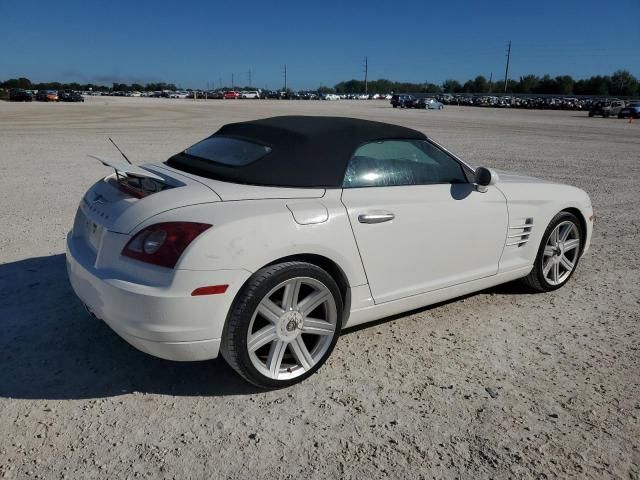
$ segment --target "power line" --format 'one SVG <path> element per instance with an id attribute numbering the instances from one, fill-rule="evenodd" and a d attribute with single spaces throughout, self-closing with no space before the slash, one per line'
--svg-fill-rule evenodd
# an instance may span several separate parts
<path id="1" fill-rule="evenodd" d="M 365 92 L 363 93 L 367 94 L 368 92 L 368 58 L 369 57 L 365 56 L 364 65 L 364 70 L 363 68 L 364 74 L 364 82 Z"/>
<path id="2" fill-rule="evenodd" d="M 506 93 L 507 92 L 508 76 L 511 48 L 511 39 L 508 44 L 507 53 L 507 57 L 505 73 L 504 88 L 504 93 Z"/>
<path id="3" fill-rule="evenodd" d="M 287 66 L 285 63 L 283 66 L 283 72 L 282 70 L 284 81 L 284 91 L 288 90 L 287 89 Z"/>

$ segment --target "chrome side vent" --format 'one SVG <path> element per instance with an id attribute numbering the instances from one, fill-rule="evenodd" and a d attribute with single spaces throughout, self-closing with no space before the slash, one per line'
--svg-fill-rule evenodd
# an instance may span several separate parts
<path id="1" fill-rule="evenodd" d="M 528 241 L 533 228 L 533 218 L 526 218 L 524 224 L 515 226 L 509 226 L 508 233 L 506 241 L 506 246 L 512 246 L 521 247 L 525 245 Z"/>

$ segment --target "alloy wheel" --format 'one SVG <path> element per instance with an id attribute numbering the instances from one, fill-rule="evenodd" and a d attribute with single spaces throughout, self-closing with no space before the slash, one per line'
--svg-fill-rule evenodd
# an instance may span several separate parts
<path id="1" fill-rule="evenodd" d="M 306 277 L 294 277 L 279 284 L 264 296 L 253 313 L 247 333 L 247 349 L 252 365 L 263 375 L 274 380 L 288 380 L 302 375 L 320 362 L 332 343 L 335 334 L 338 317 L 336 303 L 329 288 L 317 279 Z"/>
<path id="2" fill-rule="evenodd" d="M 550 285 L 555 286 L 559 285 L 566 281 L 573 271 L 579 258 L 580 244 L 580 233 L 577 226 L 572 221 L 563 221 L 555 227 L 549 236 L 545 245 L 542 260 L 542 273 L 545 279 Z"/>

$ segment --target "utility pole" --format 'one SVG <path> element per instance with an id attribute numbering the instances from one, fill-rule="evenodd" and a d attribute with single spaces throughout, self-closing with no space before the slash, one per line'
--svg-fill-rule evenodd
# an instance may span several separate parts
<path id="1" fill-rule="evenodd" d="M 511 39 L 508 44 L 507 51 L 507 57 L 505 73 L 504 88 L 504 93 L 508 92 L 507 91 L 508 77 L 509 65 L 510 61 L 511 43 Z"/>
<path id="2" fill-rule="evenodd" d="M 231 90 L 235 90 L 234 87 L 234 73 L 231 73 Z"/>
<path id="3" fill-rule="evenodd" d="M 288 90 L 287 89 L 287 66 L 285 63 L 283 66 L 284 88 L 284 91 Z"/>
<path id="4" fill-rule="evenodd" d="M 364 82 L 365 92 L 363 93 L 367 94 L 368 92 L 368 58 L 369 57 L 365 56 L 364 67 Z"/>
<path id="5" fill-rule="evenodd" d="M 489 93 L 493 92 L 492 91 L 492 78 L 493 72 L 490 73 L 489 86 Z"/>
<path id="6" fill-rule="evenodd" d="M 249 70 L 248 73 L 248 79 L 249 87 L 253 86 L 252 85 L 252 79 L 251 70 Z"/>

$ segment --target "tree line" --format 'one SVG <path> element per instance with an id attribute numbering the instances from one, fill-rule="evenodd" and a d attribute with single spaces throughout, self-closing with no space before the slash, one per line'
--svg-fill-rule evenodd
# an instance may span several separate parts
<path id="1" fill-rule="evenodd" d="M 68 90 L 85 91 L 102 91 L 106 92 L 113 91 L 157 91 L 166 90 L 177 91 L 176 84 L 162 82 L 142 84 L 136 83 L 129 84 L 121 83 L 113 83 L 111 87 L 103 85 L 92 84 L 92 83 L 83 84 L 75 82 L 70 83 L 48 82 L 35 83 L 24 77 L 14 79 L 10 79 L 0 83 L 0 88 L 7 89 L 18 88 L 28 90 Z"/>
<path id="2" fill-rule="evenodd" d="M 513 79 L 508 80 L 506 93 L 531 94 L 621 96 L 638 96 L 640 92 L 640 84 L 637 78 L 625 70 L 619 70 L 610 75 L 599 75 L 577 80 L 568 75 L 552 77 L 548 75 L 538 76 L 533 74 L 522 76 L 517 80 Z M 491 82 L 480 74 L 474 79 L 462 83 L 453 79 L 445 80 L 442 84 L 397 82 L 385 79 L 369 81 L 367 87 L 368 92 L 384 93 L 388 92 L 403 93 L 476 93 L 481 94 L 505 92 L 504 80 Z M 354 79 L 338 83 L 333 88 L 327 87 L 321 87 L 322 93 L 336 93 L 340 94 L 361 93 L 365 91 L 364 81 Z"/>
<path id="3" fill-rule="evenodd" d="M 529 94 L 618 96 L 632 97 L 640 95 L 640 81 L 627 70 L 619 70 L 610 75 L 599 75 L 577 80 L 568 75 L 552 77 L 548 75 L 540 76 L 531 74 L 508 80 L 506 93 Z M 383 79 L 368 81 L 367 92 L 388 93 L 474 93 L 481 94 L 505 92 L 504 80 L 492 82 L 480 75 L 463 83 L 453 79 L 446 80 L 440 84 L 399 82 Z M 0 83 L 0 87 L 5 89 L 18 88 L 29 90 L 62 90 L 67 89 L 83 91 L 144 91 L 177 90 L 175 84 L 167 83 L 148 83 L 144 85 L 136 83 L 131 84 L 115 83 L 110 87 L 104 85 L 54 82 L 33 83 L 26 77 L 10 79 Z M 365 92 L 365 81 L 354 79 L 340 82 L 333 87 L 322 86 L 318 89 L 319 93 L 357 94 Z"/>

